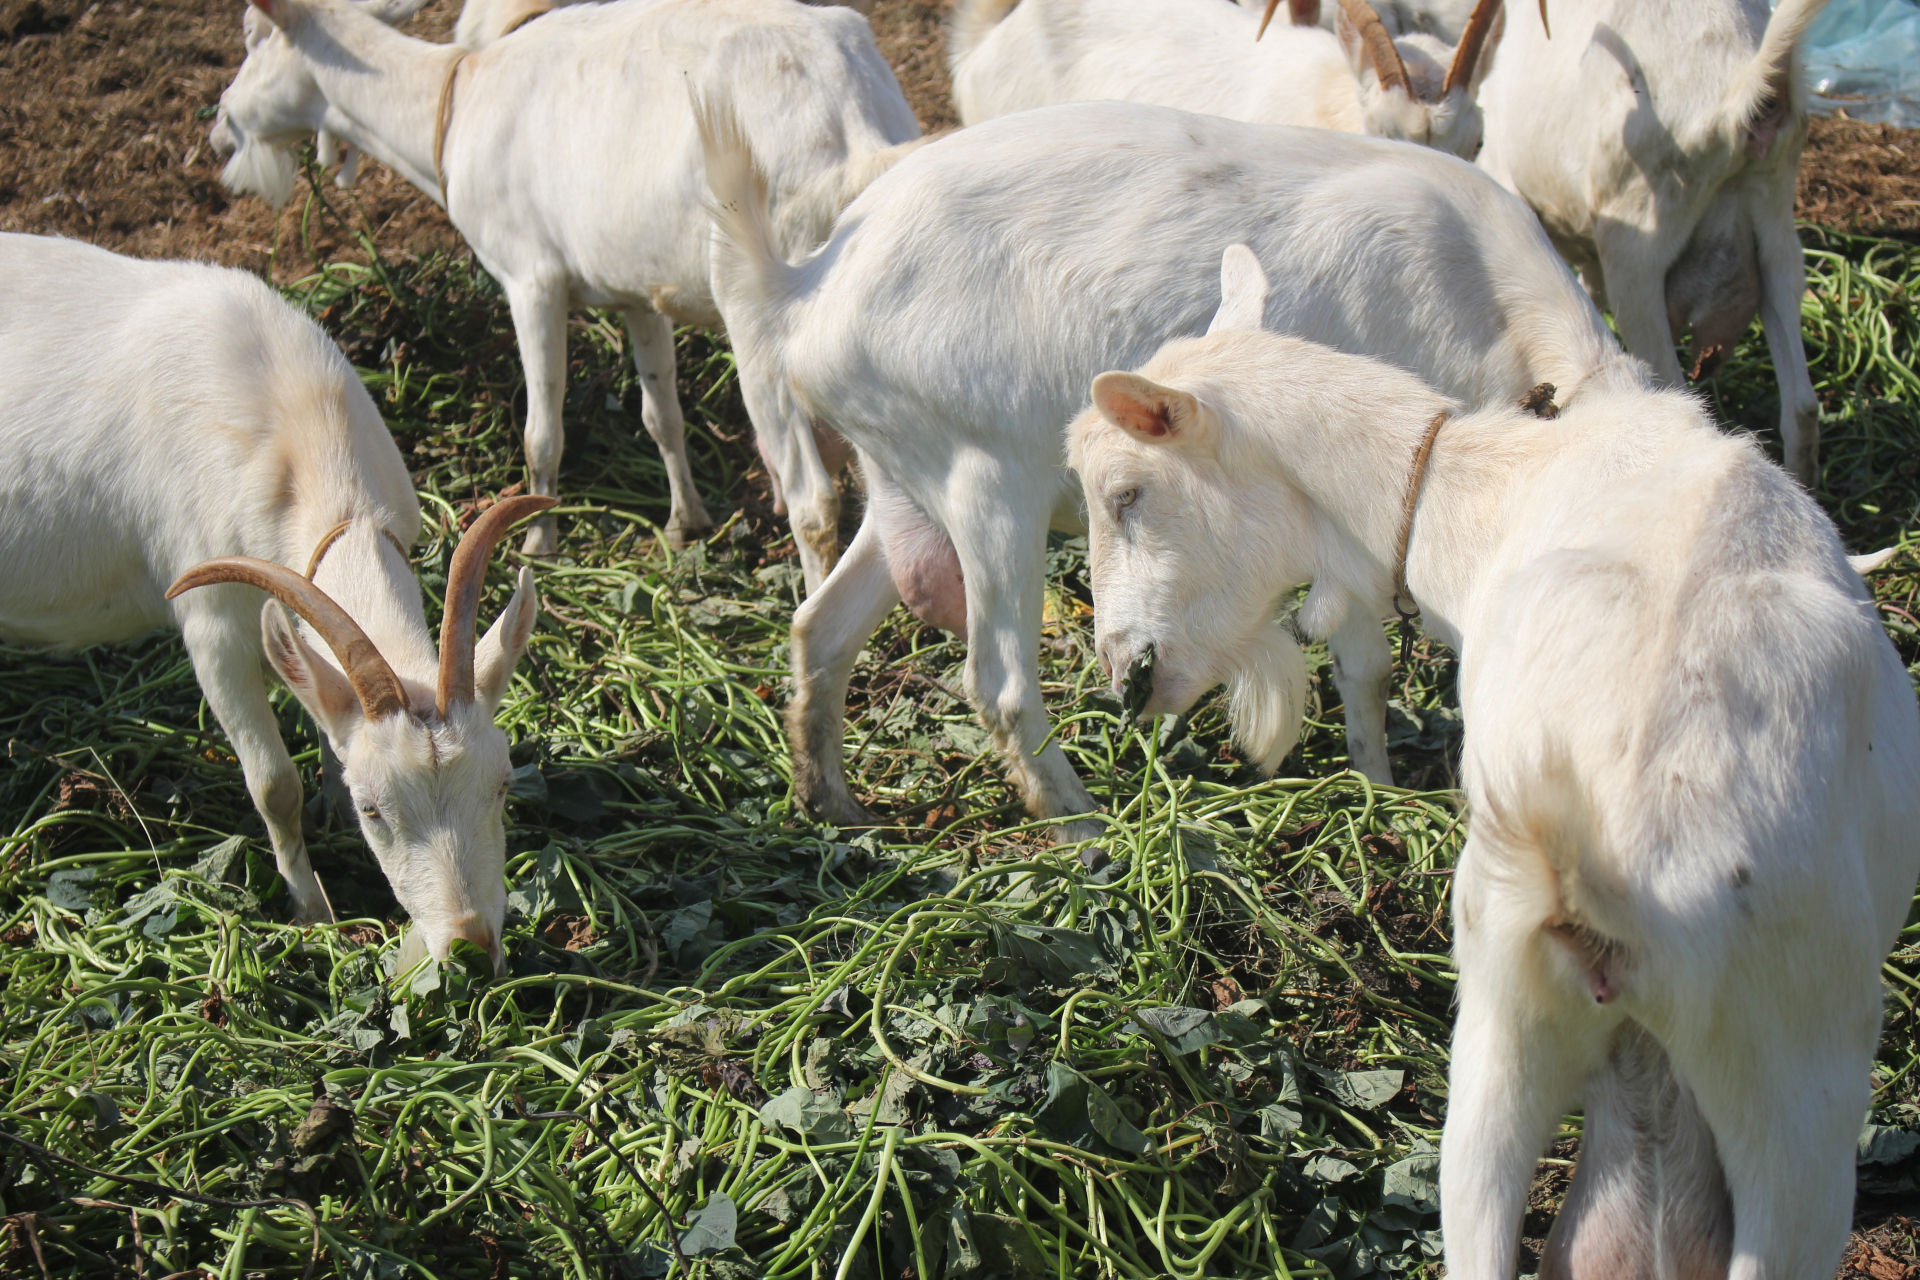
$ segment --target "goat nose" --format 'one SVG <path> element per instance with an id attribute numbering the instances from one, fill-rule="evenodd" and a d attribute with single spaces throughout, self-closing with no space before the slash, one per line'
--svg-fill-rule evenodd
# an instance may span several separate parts
<path id="1" fill-rule="evenodd" d="M 504 951 L 491 924 L 478 914 L 469 914 L 456 921 L 449 942 L 449 948 L 453 939 L 462 939 L 487 952 L 493 961 L 496 974 L 504 972 Z"/>

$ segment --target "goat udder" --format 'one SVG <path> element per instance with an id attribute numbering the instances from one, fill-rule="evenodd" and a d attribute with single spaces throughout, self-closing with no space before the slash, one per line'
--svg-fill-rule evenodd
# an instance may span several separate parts
<path id="1" fill-rule="evenodd" d="M 965 635 L 967 614 L 963 572 L 951 539 L 909 503 L 887 503 L 881 515 L 886 555 L 893 582 L 907 608 L 924 623 L 959 636 Z"/>

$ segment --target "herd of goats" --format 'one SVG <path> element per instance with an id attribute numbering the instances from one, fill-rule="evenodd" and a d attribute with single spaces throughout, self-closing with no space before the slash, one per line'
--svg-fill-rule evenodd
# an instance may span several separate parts
<path id="1" fill-rule="evenodd" d="M 1296 742 L 1308 685 L 1296 634 L 1329 641 L 1355 769 L 1385 784 L 1389 612 L 1458 650 L 1470 830 L 1452 890 L 1459 983 L 1441 1178 L 1448 1275 L 1509 1280 L 1535 1162 L 1567 1107 L 1585 1107 L 1582 1161 L 1549 1244 L 1542 1275 L 1827 1280 L 1845 1241 L 1881 1012 L 1880 974 L 1920 875 L 1920 709 L 1861 578 L 1886 556 L 1850 557 L 1814 499 L 1819 420 L 1798 326 L 1804 278 L 1792 197 L 1808 115 L 1798 45 L 1825 1 L 1563 0 L 1503 13 L 1501 3 L 1289 1 L 1282 20 L 1219 0 L 959 0 L 948 36 L 961 130 L 925 139 L 861 12 L 775 0 L 472 1 L 448 46 L 397 32 L 418 0 L 257 0 L 244 13 L 245 58 L 213 126 L 231 188 L 285 202 L 307 140 L 347 183 L 370 154 L 439 202 L 508 298 L 526 375 L 529 494 L 491 505 L 457 545 L 436 647 L 409 558 L 421 515 L 403 460 L 357 374 L 324 332 L 250 275 L 190 263 L 133 261 L 70 240 L 0 236 L 1 637 L 70 648 L 176 627 L 264 820 L 298 920 L 333 918 L 301 838 L 302 789 L 268 701 L 268 665 L 317 721 L 423 956 L 468 939 L 502 963 L 508 741 L 493 719 L 539 610 L 531 570 L 479 640 L 475 608 L 492 550 L 522 520 L 530 558 L 553 552 L 568 309 L 611 306 L 626 317 L 647 427 L 665 457 L 675 540 L 707 530 L 675 392 L 674 325 L 724 327 L 780 512 L 790 518 L 809 593 L 794 616 L 788 717 L 797 800 L 832 824 L 874 821 L 849 789 L 843 756 L 847 679 L 864 642 L 896 603 L 967 640 L 967 688 L 1026 804 L 1068 840 L 1098 835 L 1097 806 L 1049 734 L 1037 666 L 1048 530 L 1087 532 L 1098 656 L 1150 715 L 1181 711 L 1225 683 L 1236 744 L 1269 773 Z M 1784 469 L 1716 424 L 1685 384 L 1730 348 L 1759 314 L 1778 380 Z M 867 499 L 856 536 L 841 549 L 836 474 L 854 461 Z"/>

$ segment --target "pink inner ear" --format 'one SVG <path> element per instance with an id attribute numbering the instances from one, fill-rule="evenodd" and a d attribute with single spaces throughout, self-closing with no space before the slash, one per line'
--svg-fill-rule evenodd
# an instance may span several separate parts
<path id="1" fill-rule="evenodd" d="M 1135 428 L 1143 433 L 1158 438 L 1170 434 L 1172 430 L 1170 405 L 1162 403 L 1150 406 L 1134 401 L 1131 406 L 1133 413 L 1132 421 Z"/>
<path id="2" fill-rule="evenodd" d="M 269 0 L 249 0 L 249 3 L 259 10 L 268 17 L 272 19 L 273 15 L 269 7 Z"/>

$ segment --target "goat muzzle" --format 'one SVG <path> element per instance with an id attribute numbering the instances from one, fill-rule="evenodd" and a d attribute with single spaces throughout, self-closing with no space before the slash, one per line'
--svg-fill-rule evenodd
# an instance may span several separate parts
<path id="1" fill-rule="evenodd" d="M 475 624 L 480 590 L 491 553 L 507 531 L 521 520 L 555 506 L 558 500 L 552 496 L 520 495 L 498 501 L 477 519 L 458 543 L 449 568 L 440 643 L 436 707 L 443 720 L 453 705 L 474 698 Z"/>
<path id="2" fill-rule="evenodd" d="M 183 573 L 168 589 L 165 598 L 170 600 L 193 588 L 222 583 L 243 583 L 267 592 L 306 621 L 330 648 L 354 690 L 368 719 L 379 720 L 407 709 L 405 689 L 381 653 L 353 618 L 323 591 L 295 571 L 277 563 L 251 557 L 235 556 L 209 560 Z"/>

